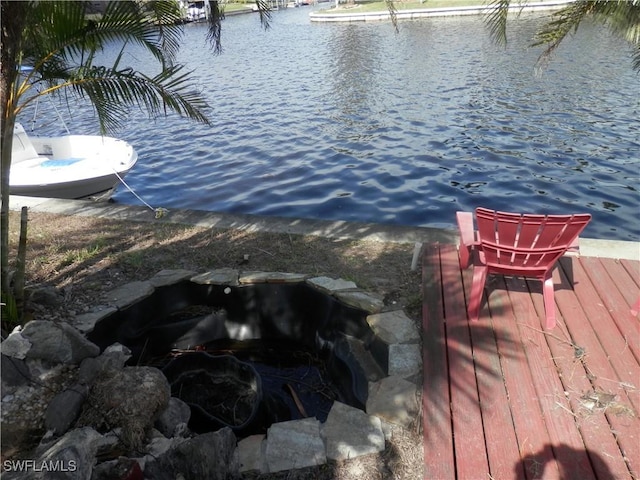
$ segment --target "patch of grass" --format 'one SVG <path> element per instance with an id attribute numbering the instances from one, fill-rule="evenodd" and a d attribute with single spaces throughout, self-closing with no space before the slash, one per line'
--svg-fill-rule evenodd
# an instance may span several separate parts
<path id="1" fill-rule="evenodd" d="M 60 265 L 63 267 L 79 263 L 84 263 L 96 257 L 103 251 L 107 244 L 105 237 L 98 236 L 90 244 L 83 248 L 67 250 L 63 255 Z"/>
<path id="2" fill-rule="evenodd" d="M 131 251 L 124 252 L 119 256 L 119 260 L 123 265 L 134 269 L 138 269 L 142 268 L 145 264 L 145 255 L 144 251 L 140 250 L 135 250 Z"/>
<path id="3" fill-rule="evenodd" d="M 1 309 L 2 327 L 2 331 L 8 333 L 12 331 L 18 324 L 19 326 L 21 320 L 15 298 L 11 295 L 3 295 L 0 303 Z"/>
<path id="4" fill-rule="evenodd" d="M 394 4 L 397 10 L 427 9 L 432 8 L 460 7 L 471 6 L 483 6 L 487 5 L 481 0 L 436 0 L 414 1 L 399 1 L 395 0 Z M 383 1 L 360 1 L 353 4 L 344 4 L 336 9 L 333 5 L 326 13 L 346 13 L 344 14 L 352 13 L 354 8 L 359 12 L 381 12 L 388 11 L 388 5 Z"/>

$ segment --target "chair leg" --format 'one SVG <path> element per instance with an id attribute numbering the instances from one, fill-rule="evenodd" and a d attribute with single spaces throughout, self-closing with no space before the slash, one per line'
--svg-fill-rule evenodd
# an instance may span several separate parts
<path id="1" fill-rule="evenodd" d="M 488 272 L 488 268 L 485 266 L 474 266 L 473 273 L 473 278 L 471 292 L 468 307 L 468 316 L 471 321 L 478 321 L 479 317 L 481 303 L 485 284 Z"/>
<path id="2" fill-rule="evenodd" d="M 554 294 L 554 288 L 552 276 L 552 271 L 550 270 L 545 277 L 543 281 L 543 297 L 545 312 L 545 318 L 546 316 L 545 325 L 545 329 L 553 329 L 556 324 L 556 316 Z"/>

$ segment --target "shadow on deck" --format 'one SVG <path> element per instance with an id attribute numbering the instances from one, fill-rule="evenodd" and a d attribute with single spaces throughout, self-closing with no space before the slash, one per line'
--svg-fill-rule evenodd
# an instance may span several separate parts
<path id="1" fill-rule="evenodd" d="M 460 271 L 456 246 L 432 244 L 423 249 L 423 346 L 424 384 L 423 404 L 425 479 L 500 479 L 541 478 L 584 479 L 640 478 L 640 320 L 629 311 L 640 295 L 640 262 L 589 257 L 563 258 L 554 272 L 555 294 L 558 324 L 553 330 L 543 330 L 544 311 L 541 282 L 498 276 L 490 277 L 487 283 L 479 323 L 467 321 L 466 302 L 471 284 L 472 268 Z"/>

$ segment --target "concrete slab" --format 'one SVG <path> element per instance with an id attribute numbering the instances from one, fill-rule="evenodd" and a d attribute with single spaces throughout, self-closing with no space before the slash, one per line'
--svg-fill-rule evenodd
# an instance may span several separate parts
<path id="1" fill-rule="evenodd" d="M 146 222 L 159 222 L 225 229 L 235 229 L 252 232 L 286 233 L 318 236 L 336 239 L 362 239 L 396 243 L 431 243 L 454 244 L 458 242 L 457 232 L 454 228 L 446 229 L 354 222 L 307 219 L 251 215 L 243 215 L 191 210 L 172 209 L 161 218 L 157 219 L 154 211 L 146 207 L 85 200 L 72 200 L 19 196 L 12 195 L 10 199 L 11 209 L 19 211 L 22 206 L 27 206 L 30 210 L 38 212 Z M 640 242 L 592 239 L 581 239 L 581 255 L 640 260 Z"/>

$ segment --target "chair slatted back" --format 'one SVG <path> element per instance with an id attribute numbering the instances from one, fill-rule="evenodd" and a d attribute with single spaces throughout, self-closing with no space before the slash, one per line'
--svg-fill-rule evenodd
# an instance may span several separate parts
<path id="1" fill-rule="evenodd" d="M 538 270 L 551 267 L 559 257 L 563 255 L 591 220 L 591 214 L 559 215 L 541 215 L 500 212 L 480 207 L 476 209 L 476 216 L 480 244 L 487 264 L 523 270 Z"/>

